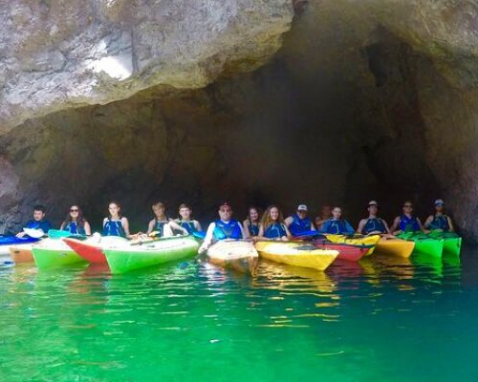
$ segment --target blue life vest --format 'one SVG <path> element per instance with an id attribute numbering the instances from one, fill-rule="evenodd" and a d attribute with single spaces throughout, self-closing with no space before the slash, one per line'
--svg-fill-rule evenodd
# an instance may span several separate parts
<path id="1" fill-rule="evenodd" d="M 103 236 L 117 236 L 121 237 L 126 238 L 126 234 L 124 228 L 123 228 L 121 220 L 112 220 L 108 218 L 103 227 Z"/>
<path id="2" fill-rule="evenodd" d="M 165 224 L 169 223 L 169 219 L 167 218 L 164 220 L 160 221 L 155 218 L 155 223 L 153 227 L 153 231 L 157 231 L 158 232 L 158 236 L 161 237 L 164 235 L 164 228 Z"/>
<path id="3" fill-rule="evenodd" d="M 334 234 L 352 234 L 355 232 L 354 231 L 350 224 L 345 220 L 337 220 L 332 218 L 325 221 L 323 225 L 321 230 L 320 231 L 321 233 Z"/>
<path id="4" fill-rule="evenodd" d="M 259 232 L 259 226 L 260 225 L 252 223 L 249 219 L 249 225 L 246 227 L 248 227 L 249 235 L 253 237 L 256 236 L 258 236 Z"/>
<path id="5" fill-rule="evenodd" d="M 48 233 L 49 230 L 53 228 L 52 227 L 50 223 L 48 221 L 44 220 L 39 221 L 31 220 L 26 223 L 25 228 L 34 229 L 41 229 L 44 233 Z"/>
<path id="6" fill-rule="evenodd" d="M 84 227 L 85 226 L 80 226 L 75 222 L 71 221 L 68 225 L 63 228 L 63 230 L 70 232 L 71 234 L 75 234 L 84 235 L 86 234 Z"/>
<path id="7" fill-rule="evenodd" d="M 410 218 L 405 215 L 401 215 L 400 218 L 400 222 L 399 227 L 401 231 L 408 232 L 413 232 L 420 231 L 420 226 L 416 217 L 417 216 L 413 216 Z"/>
<path id="8" fill-rule="evenodd" d="M 369 218 L 366 223 L 361 233 L 365 235 L 369 234 L 373 232 L 387 233 L 387 231 L 382 219 L 376 218 Z"/>
<path id="9" fill-rule="evenodd" d="M 240 226 L 238 220 L 231 220 L 226 223 L 220 220 L 215 220 L 215 228 L 213 232 L 214 237 L 216 240 L 220 240 L 231 239 L 238 240 L 243 238 Z"/>
<path id="10" fill-rule="evenodd" d="M 197 230 L 195 226 L 193 221 L 184 221 L 178 220 L 177 222 L 182 228 L 186 229 L 189 234 L 194 234 L 192 233 L 197 232 Z"/>
<path id="11" fill-rule="evenodd" d="M 444 231 L 449 231 L 450 229 L 448 218 L 446 215 L 440 215 L 438 216 L 434 215 L 433 220 L 430 224 L 430 229 L 440 229 Z"/>
<path id="12" fill-rule="evenodd" d="M 279 238 L 280 238 L 287 235 L 284 225 L 284 224 L 276 222 L 274 222 L 266 229 L 264 233 L 264 237 L 272 239 Z"/>
<path id="13" fill-rule="evenodd" d="M 289 227 L 289 229 L 292 235 L 296 236 L 300 236 L 301 234 L 305 232 L 309 232 L 311 229 L 311 221 L 309 217 L 302 219 L 296 214 L 292 215 L 293 220 Z"/>

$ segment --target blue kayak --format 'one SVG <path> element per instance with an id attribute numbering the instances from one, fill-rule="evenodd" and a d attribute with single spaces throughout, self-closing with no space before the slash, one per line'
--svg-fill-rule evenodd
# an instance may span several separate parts
<path id="1" fill-rule="evenodd" d="M 40 239 L 28 237 L 18 238 L 15 236 L 0 236 L 0 246 L 4 246 L 4 245 L 8 246 L 24 244 L 33 243 L 38 242 Z"/>

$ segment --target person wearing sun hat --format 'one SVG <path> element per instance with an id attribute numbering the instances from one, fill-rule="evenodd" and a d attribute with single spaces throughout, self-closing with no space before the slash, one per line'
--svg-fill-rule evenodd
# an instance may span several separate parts
<path id="1" fill-rule="evenodd" d="M 284 220 L 285 224 L 293 236 L 300 236 L 307 235 L 311 233 L 311 231 L 315 231 L 314 225 L 311 220 L 308 216 L 308 209 L 306 204 L 300 204 L 297 208 L 296 213 L 289 217 Z"/>
<path id="2" fill-rule="evenodd" d="M 240 222 L 232 218 L 233 211 L 230 205 L 226 201 L 219 206 L 218 215 L 219 213 L 219 219 L 209 225 L 204 241 L 199 250 L 200 254 L 205 251 L 215 242 L 223 240 L 237 240 L 246 239 L 248 236 Z"/>
<path id="3" fill-rule="evenodd" d="M 434 203 L 435 209 L 435 213 L 427 218 L 425 222 L 425 228 L 432 230 L 438 230 L 446 232 L 454 232 L 454 227 L 452 221 L 450 217 L 444 214 L 443 209 L 444 211 L 444 201 L 441 199 L 437 199 Z"/>
<path id="4" fill-rule="evenodd" d="M 390 230 L 386 222 L 382 219 L 378 217 L 378 211 L 379 207 L 378 203 L 374 200 L 373 200 L 368 203 L 367 209 L 369 213 L 369 217 L 361 220 L 359 223 L 357 230 L 357 233 L 365 235 L 374 234 L 390 234 Z"/>

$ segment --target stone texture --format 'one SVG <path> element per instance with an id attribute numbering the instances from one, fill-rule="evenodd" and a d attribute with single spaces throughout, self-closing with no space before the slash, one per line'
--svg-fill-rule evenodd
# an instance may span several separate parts
<path id="1" fill-rule="evenodd" d="M 289 29 L 293 13 L 291 0 L 138 0 L 133 2 L 122 0 L 81 0 L 75 1 L 53 0 L 1 0 L 0 8 L 0 134 L 30 118 L 35 118 L 62 109 L 94 104 L 102 104 L 126 98 L 143 89 L 160 84 L 183 88 L 196 88 L 206 86 L 229 68 L 239 71 L 253 70 L 269 59 L 280 47 L 282 34 Z"/>

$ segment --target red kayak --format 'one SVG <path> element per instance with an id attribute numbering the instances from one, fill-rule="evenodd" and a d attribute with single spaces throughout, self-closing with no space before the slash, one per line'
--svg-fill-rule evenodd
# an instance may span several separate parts
<path id="1" fill-rule="evenodd" d="M 103 238 L 95 239 L 80 240 L 69 238 L 64 238 L 63 241 L 74 251 L 80 256 L 90 263 L 99 264 L 106 264 L 107 262 L 106 258 L 104 254 L 103 249 L 110 246 L 116 242 L 123 242 L 127 240 L 122 238 L 116 237 L 101 237 Z"/>
<path id="2" fill-rule="evenodd" d="M 316 248 L 322 249 L 326 249 L 335 250 L 339 251 L 339 255 L 336 260 L 343 260 L 356 262 L 362 259 L 371 247 L 366 245 L 352 245 L 346 244 L 332 243 L 326 240 L 315 240 L 313 243 Z"/>

